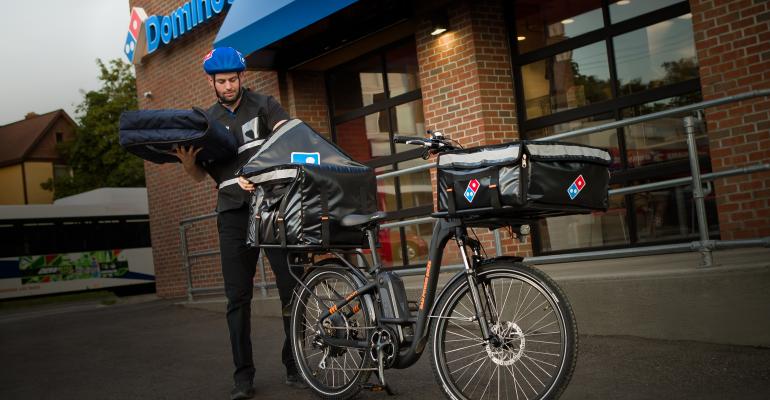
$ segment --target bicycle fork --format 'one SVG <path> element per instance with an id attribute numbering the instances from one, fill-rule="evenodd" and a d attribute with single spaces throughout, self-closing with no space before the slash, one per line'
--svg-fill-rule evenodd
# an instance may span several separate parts
<path id="1" fill-rule="evenodd" d="M 479 291 L 479 286 L 477 277 L 473 263 L 475 263 L 468 255 L 466 251 L 466 242 L 468 239 L 463 228 L 458 228 L 455 237 L 464 265 L 464 272 L 469 286 L 477 321 L 481 330 L 484 340 L 488 343 L 496 346 L 498 341 L 497 336 L 492 334 L 486 317 L 487 313 L 485 307 L 485 302 L 482 301 Z M 483 297 L 487 298 L 486 292 Z M 474 247 L 474 253 L 477 251 Z M 487 291 L 483 287 L 482 290 Z"/>

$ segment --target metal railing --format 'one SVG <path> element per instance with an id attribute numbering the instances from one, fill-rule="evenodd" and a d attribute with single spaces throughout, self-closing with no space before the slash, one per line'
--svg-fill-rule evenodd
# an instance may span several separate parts
<path id="1" fill-rule="evenodd" d="M 193 273 L 191 260 L 203 257 L 217 255 L 221 253 L 219 249 L 213 249 L 189 253 L 187 242 L 187 229 L 197 222 L 214 218 L 217 216 L 216 212 L 204 215 L 187 218 L 180 221 L 180 244 L 183 263 L 187 279 L 187 295 L 188 301 L 193 301 L 196 294 L 213 294 L 220 293 L 224 290 L 224 286 L 208 287 L 202 287 L 196 288 L 193 284 Z M 267 289 L 276 287 L 275 282 L 268 282 L 266 278 L 266 272 L 264 262 L 264 255 L 260 253 L 257 267 L 260 274 L 260 281 L 255 284 L 255 288 L 259 288 L 263 297 L 267 297 Z"/>
<path id="2" fill-rule="evenodd" d="M 757 172 L 770 171 L 770 164 L 762 163 L 723 171 L 701 174 L 695 137 L 697 125 L 703 122 L 702 113 L 707 108 L 770 95 L 770 90 L 765 89 L 701 102 L 640 116 L 540 138 L 535 140 L 561 140 L 605 131 L 671 116 L 677 116 L 690 112 L 697 112 L 695 116 L 687 116 L 682 119 L 687 137 L 687 147 L 691 173 L 689 177 L 672 179 L 609 190 L 609 195 L 623 195 L 687 185 L 692 187 L 699 241 L 661 245 L 579 252 L 526 258 L 525 262 L 537 264 L 568 262 L 695 251 L 699 251 L 702 256 L 701 267 L 709 267 L 713 265 L 712 250 L 717 249 L 744 247 L 770 247 L 770 237 L 738 240 L 711 240 L 709 236 L 704 197 L 703 182 L 733 176 L 749 174 Z M 222 288 L 193 288 L 191 258 L 219 254 L 218 249 L 187 254 L 186 228 L 195 222 L 214 217 L 215 213 L 181 220 L 180 225 L 183 261 L 188 277 L 188 297 L 191 301 L 195 293 L 212 292 Z M 377 175 L 378 180 L 410 174 L 435 168 L 435 162 Z M 399 221 L 381 224 L 381 228 L 397 228 L 411 225 L 436 222 L 434 218 L 425 217 Z M 264 265 L 260 256 L 260 269 L 262 281 L 254 285 L 262 290 L 262 294 L 266 295 L 266 289 L 275 285 L 265 281 Z M 424 273 L 424 268 L 406 268 L 397 270 L 400 275 L 416 275 Z M 502 255 L 502 246 L 499 231 L 495 231 L 495 248 L 498 255 Z M 460 269 L 461 265 L 442 266 L 442 270 Z"/>

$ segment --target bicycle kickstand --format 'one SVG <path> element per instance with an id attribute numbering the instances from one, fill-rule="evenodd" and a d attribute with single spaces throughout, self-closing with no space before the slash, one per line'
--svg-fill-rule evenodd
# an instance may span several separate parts
<path id="1" fill-rule="evenodd" d="M 395 393 L 386 382 L 384 374 L 385 353 L 382 345 L 378 345 L 378 355 L 377 359 L 378 363 L 377 376 L 381 384 L 368 384 L 364 386 L 364 388 L 374 392 L 384 391 L 390 396 L 396 395 Z"/>

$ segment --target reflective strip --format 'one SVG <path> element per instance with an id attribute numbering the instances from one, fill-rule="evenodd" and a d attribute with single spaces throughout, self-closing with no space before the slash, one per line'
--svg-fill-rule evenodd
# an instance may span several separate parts
<path id="1" fill-rule="evenodd" d="M 288 131 L 298 125 L 304 123 L 299 119 L 292 119 L 285 123 L 276 131 L 269 137 L 267 143 L 265 143 L 265 147 L 268 147 L 279 138 Z"/>
<path id="2" fill-rule="evenodd" d="M 603 150 L 589 147 L 564 145 L 562 144 L 541 144 L 527 143 L 527 149 L 531 155 L 537 157 L 564 157 L 575 156 L 595 158 L 601 159 L 607 162 L 611 162 L 611 157 L 609 153 Z"/>
<path id="3" fill-rule="evenodd" d="M 253 140 L 243 145 L 238 148 L 237 153 L 239 154 L 246 150 L 260 145 L 264 143 L 264 139 L 260 139 L 256 140 Z"/>
<path id="4" fill-rule="evenodd" d="M 297 169 L 291 168 L 285 169 L 272 171 L 254 176 L 247 178 L 251 183 L 257 184 L 269 181 L 274 180 L 289 178 L 295 178 L 298 173 Z"/>
<path id="5" fill-rule="evenodd" d="M 285 123 L 267 139 L 267 142 L 264 142 L 264 148 L 267 149 L 279 138 L 289 130 L 293 128 L 298 125 L 304 123 L 298 119 L 292 119 Z M 247 164 L 259 157 L 260 153 L 259 151 L 251 157 L 246 163 Z"/>
<path id="6" fill-rule="evenodd" d="M 219 184 L 218 189 L 221 189 L 227 186 L 228 186 L 239 183 L 238 182 L 238 178 L 232 178 L 234 179 L 229 179 L 224 181 Z"/>
<path id="7" fill-rule="evenodd" d="M 503 148 L 483 149 L 474 153 L 462 154 L 444 154 L 440 156 L 439 167 L 452 166 L 460 166 L 464 165 L 471 166 L 482 163 L 502 163 L 516 161 L 519 157 L 520 145 L 515 145 Z"/>

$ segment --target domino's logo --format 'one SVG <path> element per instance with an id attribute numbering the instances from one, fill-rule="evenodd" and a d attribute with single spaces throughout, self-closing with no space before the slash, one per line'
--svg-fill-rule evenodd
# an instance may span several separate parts
<path id="1" fill-rule="evenodd" d="M 127 35 L 123 51 L 129 61 L 133 63 L 138 60 L 146 54 L 146 46 L 144 38 L 144 23 L 147 18 L 145 11 L 142 8 L 134 7 L 131 12 Z"/>
<path id="2" fill-rule="evenodd" d="M 291 164 L 309 164 L 320 165 L 320 153 L 316 152 L 312 153 L 300 152 L 291 152 Z"/>
<path id="3" fill-rule="evenodd" d="M 572 183 L 567 190 L 567 192 L 571 200 L 575 199 L 583 189 L 585 186 L 586 182 L 582 175 L 580 175 Z"/>
<path id="4" fill-rule="evenodd" d="M 472 202 L 480 186 L 480 182 L 476 179 L 472 179 L 469 183 L 464 193 L 464 196 L 469 203 L 473 203 Z"/>
<path id="5" fill-rule="evenodd" d="M 127 35 L 123 51 L 129 61 L 138 65 L 143 57 L 156 51 L 160 46 L 169 44 L 224 12 L 233 4 L 234 0 L 188 0 L 166 15 L 147 15 L 143 9 L 139 7 L 132 8 Z"/>

